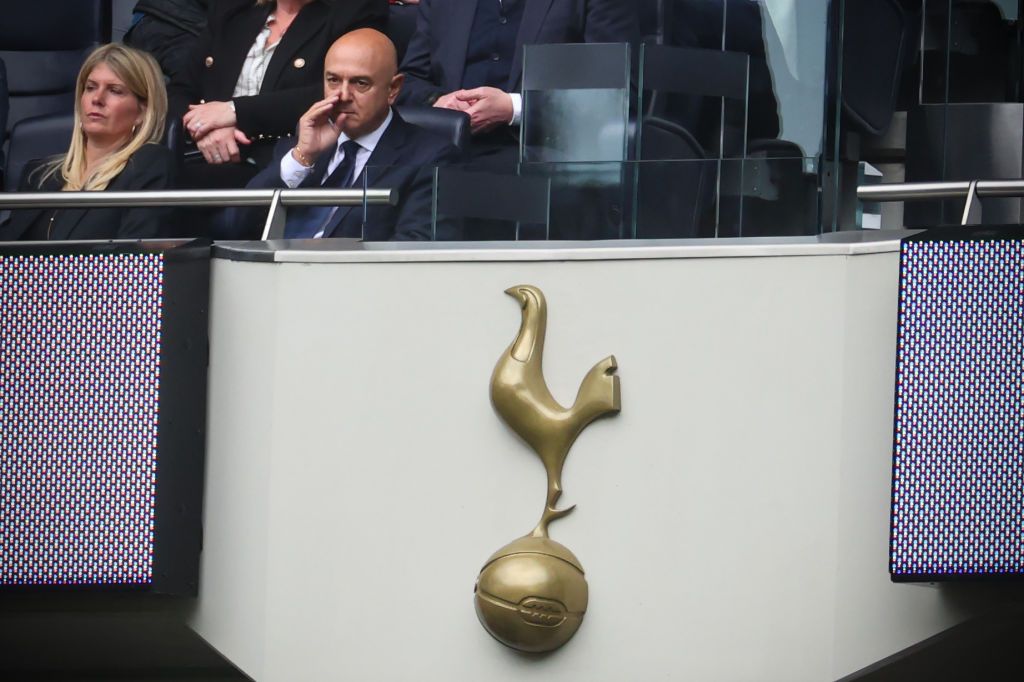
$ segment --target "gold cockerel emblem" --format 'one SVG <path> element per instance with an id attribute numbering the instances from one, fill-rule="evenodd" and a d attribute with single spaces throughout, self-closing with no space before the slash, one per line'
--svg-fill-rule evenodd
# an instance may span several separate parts
<path id="1" fill-rule="evenodd" d="M 476 607 L 479 618 L 489 633 L 502 643 L 519 650 L 531 652 L 551 651 L 565 643 L 577 631 L 587 608 L 588 590 L 581 563 L 567 548 L 549 538 L 549 523 L 571 512 L 574 507 L 558 509 L 556 505 L 562 491 L 561 473 L 569 450 L 583 429 L 597 418 L 620 412 L 620 390 L 616 359 L 611 355 L 595 364 L 583 379 L 574 404 L 566 409 L 553 398 L 544 379 L 542 364 L 548 310 L 544 295 L 536 286 L 518 285 L 505 291 L 520 303 L 522 316 L 519 333 L 497 362 L 491 378 L 491 400 L 499 416 L 539 455 L 547 473 L 547 493 L 543 515 L 531 533 L 503 547 L 486 562 L 476 583 Z"/>

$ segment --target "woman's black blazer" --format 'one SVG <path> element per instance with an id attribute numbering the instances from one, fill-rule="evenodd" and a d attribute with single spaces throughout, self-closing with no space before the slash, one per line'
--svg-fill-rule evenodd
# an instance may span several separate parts
<path id="1" fill-rule="evenodd" d="M 293 132 L 299 118 L 322 95 L 323 60 L 330 45 L 343 34 L 354 29 L 368 27 L 386 30 L 389 0 L 314 0 L 301 10 L 283 36 L 270 61 L 258 95 L 234 98 L 239 129 L 253 140 L 277 137 Z M 199 37 L 197 45 L 179 79 L 169 85 L 170 116 L 181 117 L 188 111 L 188 105 L 208 101 L 230 101 L 247 54 L 275 4 L 256 5 L 254 0 L 221 0 L 211 4 L 207 28 Z"/>
<path id="2" fill-rule="evenodd" d="M 50 240 L 64 240 L 145 239 L 172 236 L 169 221 L 172 211 L 168 208 L 70 208 L 57 210 L 50 231 Z M 173 185 L 175 164 L 174 154 L 162 145 L 146 144 L 130 157 L 123 171 L 108 184 L 107 191 L 134 191 L 170 189 Z M 22 209 L 12 211 L 9 221 L 0 227 L 0 240 L 9 241 L 24 239 L 27 231 L 37 219 L 48 219 L 55 209 Z M 19 191 L 33 191 L 56 192 L 61 190 L 63 183 L 59 173 L 50 176 L 40 186 L 38 171 L 45 161 L 39 160 L 28 163 L 22 175 Z"/>

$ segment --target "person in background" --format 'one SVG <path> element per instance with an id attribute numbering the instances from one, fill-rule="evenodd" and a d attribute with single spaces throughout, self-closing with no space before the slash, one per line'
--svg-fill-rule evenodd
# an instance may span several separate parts
<path id="1" fill-rule="evenodd" d="M 285 238 L 348 237 L 369 241 L 443 239 L 456 239 L 459 235 L 455 225 L 441 224 L 435 236 L 431 230 L 434 167 L 457 160 L 458 152 L 445 138 L 405 122 L 392 107 L 402 85 L 403 77 L 397 73 L 396 49 L 388 37 L 374 29 L 361 29 L 343 36 L 329 49 L 324 66 L 323 98 L 312 105 L 300 120 L 295 140 L 282 140 L 275 151 L 274 161 L 249 184 L 249 188 L 342 188 L 372 186 L 398 190 L 397 206 L 354 206 L 297 207 L 287 210 Z M 242 236 L 258 237 L 266 210 L 239 210 L 236 227 Z M 369 184 L 360 180 L 372 173 Z"/>
<path id="2" fill-rule="evenodd" d="M 163 135 L 167 108 L 165 86 L 158 64 L 149 54 L 120 44 L 108 44 L 98 48 L 87 57 L 77 77 L 74 125 L 70 146 L 66 154 L 47 160 L 30 162 L 23 173 L 18 191 L 136 191 L 169 189 L 173 183 L 175 162 L 171 151 L 159 143 Z M 137 208 L 55 209 L 14 210 L 8 223 L 0 227 L 0 240 L 135 239 L 168 236 L 169 208 Z"/>
<path id="3" fill-rule="evenodd" d="M 181 184 L 185 187 L 242 187 L 271 158 L 275 141 L 292 133 L 300 116 L 320 97 L 320 67 L 329 46 L 342 34 L 361 27 L 385 29 L 388 13 L 387 0 L 220 0 L 211 5 L 207 26 L 180 77 L 173 80 L 169 87 L 171 116 L 181 117 L 184 127 L 195 142 L 200 156 L 185 164 Z"/>
<path id="4" fill-rule="evenodd" d="M 125 44 L 150 53 L 155 57 L 166 77 L 170 80 L 180 77 L 199 35 L 205 27 L 209 0 L 139 0 L 134 7 L 132 25 L 123 40 Z"/>
<path id="5" fill-rule="evenodd" d="M 597 42 L 639 42 L 639 32 L 636 9 L 630 0 L 419 0 L 417 27 L 400 69 L 407 79 L 399 104 L 424 104 L 467 112 L 474 137 L 471 153 L 474 158 L 500 153 L 503 162 L 512 162 L 510 151 L 516 149 L 522 102 L 519 92 L 522 75 L 523 45 L 528 44 Z"/>

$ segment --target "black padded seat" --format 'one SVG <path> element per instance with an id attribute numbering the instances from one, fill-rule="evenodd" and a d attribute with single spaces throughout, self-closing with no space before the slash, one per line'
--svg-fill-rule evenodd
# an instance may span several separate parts
<path id="1" fill-rule="evenodd" d="M 6 69 L 4 60 L 0 58 L 0 183 L 3 179 L 2 170 L 4 166 L 4 147 L 6 140 L 9 102 Z"/>
<path id="2" fill-rule="evenodd" d="M 411 124 L 427 129 L 448 139 L 461 153 L 465 152 L 470 142 L 471 129 L 469 116 L 465 113 L 448 109 L 415 105 L 395 106 L 402 119 Z"/>
<path id="3" fill-rule="evenodd" d="M 29 161 L 65 153 L 69 147 L 74 121 L 73 112 L 64 114 L 54 114 L 24 119 L 15 124 L 11 132 L 4 179 L 4 190 L 9 191 L 16 191 L 24 168 Z"/>
<path id="4" fill-rule="evenodd" d="M 86 55 L 97 45 L 111 41 L 111 0 L 31 0 L 8 8 L 0 27 L 0 57 L 7 66 L 10 110 L 7 126 L 8 131 L 22 119 L 55 113 L 65 113 L 72 110 L 76 76 Z"/>

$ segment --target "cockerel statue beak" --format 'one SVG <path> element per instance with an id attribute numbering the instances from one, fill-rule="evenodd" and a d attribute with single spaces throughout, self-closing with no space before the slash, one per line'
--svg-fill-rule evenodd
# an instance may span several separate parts
<path id="1" fill-rule="evenodd" d="M 516 299 L 519 303 L 521 308 L 525 308 L 527 304 L 527 294 L 521 286 L 513 286 L 503 292 Z"/>

